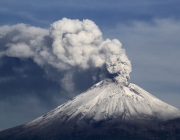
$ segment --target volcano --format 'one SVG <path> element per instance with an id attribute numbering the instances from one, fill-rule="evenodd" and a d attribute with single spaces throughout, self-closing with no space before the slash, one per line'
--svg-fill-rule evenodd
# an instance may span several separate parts
<path id="1" fill-rule="evenodd" d="M 57 140 L 76 139 L 74 140 L 83 139 L 100 139 L 107 140 L 114 139 L 112 140 L 127 139 L 180 139 L 180 110 L 160 100 L 146 91 L 134 84 L 130 83 L 125 85 L 126 84 L 119 83 L 111 79 L 106 79 L 98 83 L 93 86 L 86 91 L 80 94 L 71 100 L 61 105 L 55 109 L 44 115 L 26 124 L 5 130 L 0 132 L 0 140 L 42 140 L 46 139 Z"/>
<path id="2" fill-rule="evenodd" d="M 91 123 L 102 121 L 108 121 L 116 119 L 121 120 L 140 120 L 138 119 L 147 120 L 158 120 L 160 121 L 172 119 L 180 117 L 180 111 L 176 108 L 161 101 L 136 85 L 130 83 L 127 87 L 119 83 L 114 82 L 110 79 L 106 79 L 96 84 L 89 89 L 83 93 L 79 95 L 70 101 L 60 106 L 43 116 L 27 124 L 27 126 L 31 126 L 36 124 L 47 125 L 52 122 L 46 120 L 51 120 L 61 122 L 59 123 L 76 121 L 76 125 L 88 122 Z"/>

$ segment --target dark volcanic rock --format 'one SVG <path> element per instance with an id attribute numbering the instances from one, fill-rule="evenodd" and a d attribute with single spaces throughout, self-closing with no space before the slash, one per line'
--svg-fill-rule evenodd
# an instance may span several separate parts
<path id="1" fill-rule="evenodd" d="M 0 133 L 0 140 L 55 140 L 108 140 L 179 140 L 180 138 L 180 119 L 174 119 L 176 120 L 172 120 L 164 122 L 140 121 L 125 121 L 117 123 L 113 123 L 101 122 L 90 125 L 77 126 L 72 124 L 58 124 L 50 126 L 45 127 L 41 127 L 37 125 L 31 126 L 32 127 L 27 127 L 23 125 L 2 131 Z"/>

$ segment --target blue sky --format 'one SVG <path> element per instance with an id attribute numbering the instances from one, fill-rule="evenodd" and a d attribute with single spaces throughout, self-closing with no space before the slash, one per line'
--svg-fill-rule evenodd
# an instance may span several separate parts
<path id="1" fill-rule="evenodd" d="M 77 19 L 81 20 L 85 19 L 89 19 L 95 22 L 102 32 L 104 38 L 116 38 L 120 40 L 132 65 L 132 71 L 130 81 L 138 85 L 162 100 L 180 109 L 180 62 L 180 21 L 179 10 L 180 1 L 176 0 L 158 0 L 154 1 L 146 0 L 137 0 L 136 2 L 131 0 L 113 0 L 109 1 L 105 0 L 98 1 L 68 0 L 65 1 L 59 0 L 46 1 L 42 0 L 33 0 L 29 1 L 19 0 L 0 0 L 0 28 L 4 25 L 15 25 L 21 23 L 27 24 L 31 26 L 38 27 L 49 30 L 50 24 L 65 17 L 71 19 Z M 5 57 L 0 57 L 0 125 L 1 123 L 0 130 L 15 126 L 30 121 L 54 108 L 72 97 L 73 96 L 68 96 L 62 91 L 61 87 L 57 81 L 48 77 L 58 76 L 51 74 L 50 76 L 45 73 L 45 71 L 30 59 L 21 59 L 7 56 Z M 0 39 L 0 51 L 5 47 L 6 40 Z M 84 87 L 79 91 L 86 89 L 91 83 L 82 86 Z M 57 73 L 53 71 L 52 73 Z"/>

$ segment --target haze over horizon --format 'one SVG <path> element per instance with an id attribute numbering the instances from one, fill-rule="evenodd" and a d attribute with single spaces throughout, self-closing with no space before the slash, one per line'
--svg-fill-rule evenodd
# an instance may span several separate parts
<path id="1" fill-rule="evenodd" d="M 71 0 L 65 1 L 53 1 L 45 3 L 41 0 L 25 2 L 21 0 L 13 1 L 10 0 L 6 1 L 0 1 L 0 53 L 0 114 L 0 130 L 1 130 L 28 122 L 44 114 L 90 87 L 94 82 L 92 79 L 92 74 L 96 75 L 97 70 L 91 71 L 87 71 L 83 73 L 76 71 L 73 78 L 77 85 L 74 90 L 73 83 L 69 84 L 68 80 L 73 75 L 65 70 L 63 73 L 53 68 L 54 65 L 49 65 L 44 68 L 40 65 L 40 61 L 35 61 L 31 59 L 34 54 L 25 44 L 25 51 L 21 49 L 22 43 L 18 45 L 20 51 L 15 51 L 11 41 L 17 42 L 18 39 L 26 43 L 32 39 L 39 41 L 42 45 L 41 38 L 37 37 L 41 35 L 46 35 L 52 23 L 65 17 L 69 19 L 77 19 L 81 21 L 84 19 L 92 20 L 98 26 L 102 33 L 103 38 L 118 39 L 122 44 L 122 48 L 124 48 L 132 66 L 132 71 L 130 75 L 130 82 L 134 83 L 143 88 L 163 101 L 168 103 L 180 109 L 180 105 L 179 101 L 180 97 L 180 66 L 178 62 L 180 57 L 180 21 L 178 4 L 180 4 L 178 0 L 166 1 L 159 0 L 155 2 L 138 0 L 135 4 L 133 1 L 116 1 L 110 2 L 105 0 L 104 2 L 96 1 L 86 2 L 79 0 L 75 2 Z M 47 35 L 43 43 L 47 45 L 51 45 L 52 41 Z M 5 56 L 2 52 L 8 47 L 11 47 Z M 71 85 L 72 89 L 66 89 L 64 83 Z M 8 28 L 14 28 L 13 32 L 9 32 L 6 35 Z M 62 79 L 62 76 L 65 82 L 56 79 Z M 75 90 L 75 94 L 71 92 Z M 38 42 L 31 42 L 32 44 Z"/>

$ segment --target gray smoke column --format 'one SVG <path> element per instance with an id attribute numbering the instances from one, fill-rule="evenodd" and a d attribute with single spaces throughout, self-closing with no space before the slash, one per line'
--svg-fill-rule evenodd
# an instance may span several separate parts
<path id="1" fill-rule="evenodd" d="M 50 32 L 51 35 L 53 39 L 53 43 L 52 48 L 53 48 L 53 52 L 57 57 L 61 63 L 59 66 L 60 69 L 70 69 L 73 67 L 77 66 L 83 69 L 86 69 L 94 67 L 97 68 L 97 67 L 101 68 L 105 63 L 109 73 L 114 74 L 118 74 L 118 75 L 115 79 L 120 82 L 127 82 L 127 79 L 129 79 L 129 74 L 131 71 L 131 66 L 130 62 L 127 57 L 123 48 L 122 50 L 122 45 L 119 40 L 116 39 L 110 40 L 111 39 L 103 40 L 101 31 L 99 29 L 95 23 L 90 20 L 85 20 L 81 21 L 77 20 L 72 20 L 64 18 L 62 20 L 55 22 L 51 25 Z"/>
<path id="2" fill-rule="evenodd" d="M 54 76 L 54 78 L 60 78 L 57 80 L 66 91 L 71 92 L 76 89 L 76 84 L 74 81 L 74 76 L 82 72 L 82 74 L 90 74 L 93 81 L 98 81 L 97 79 L 101 80 L 109 75 L 115 75 L 114 79 L 118 82 L 122 83 L 127 84 L 131 70 L 131 64 L 127 57 L 125 52 L 120 41 L 116 39 L 111 40 L 109 39 L 103 39 L 102 34 L 97 25 L 92 21 L 87 19 L 82 21 L 63 18 L 64 19 L 55 22 L 51 25 L 49 30 L 36 27 L 29 26 L 24 24 L 19 24 L 12 26 L 0 26 L 0 40 L 4 40 L 4 47 L 0 51 L 0 57 L 7 56 L 11 57 L 26 58 L 32 58 L 34 61 L 36 63 L 47 71 L 47 75 L 53 69 L 57 70 L 60 73 L 59 76 Z"/>

